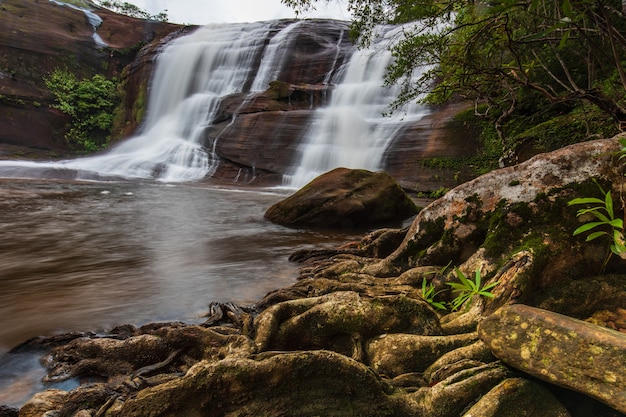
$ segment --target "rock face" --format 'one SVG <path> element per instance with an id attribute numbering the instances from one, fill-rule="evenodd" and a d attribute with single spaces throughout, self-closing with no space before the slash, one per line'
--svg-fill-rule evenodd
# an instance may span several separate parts
<path id="1" fill-rule="evenodd" d="M 49 106 L 55 99 L 45 86 L 44 77 L 57 68 L 67 68 L 82 78 L 89 78 L 95 74 L 118 78 L 121 83 L 122 103 L 116 111 L 112 136 L 113 142 L 134 135 L 143 121 L 148 104 L 148 86 L 156 56 L 167 41 L 196 29 L 157 22 L 142 21 L 100 9 L 94 10 L 104 20 L 97 33 L 109 47 L 99 48 L 92 37 L 94 31 L 82 11 L 47 1 L 4 0 L 0 17 L 0 109 L 5 116 L 0 121 L 0 158 L 56 159 L 67 152 L 63 137 L 69 118 Z M 264 46 L 282 29 L 290 27 L 289 42 L 281 56 L 281 70 L 277 72 L 265 91 L 248 93 L 253 80 L 248 81 L 243 93 L 224 97 L 216 116 L 204 133 L 205 147 L 214 151 L 220 162 L 213 176 L 217 179 L 262 185 L 280 183 L 283 175 L 293 171 L 300 145 L 306 135 L 316 109 L 327 104 L 335 86 L 333 77 L 340 74 L 355 48 L 350 39 L 348 22 L 325 20 L 297 21 L 285 20 L 273 23 Z M 405 188 L 423 191 L 453 186 L 470 177 L 464 171 L 424 168 L 421 163 L 424 158 L 472 154 L 476 149 L 474 137 L 460 126 L 448 124 L 462 105 L 435 109 L 418 122 L 406 127 L 389 146 L 383 158 L 384 169 Z M 262 50 L 256 60 L 261 60 Z"/>
<path id="2" fill-rule="evenodd" d="M 481 338 L 491 349 L 494 355 L 506 363 L 522 371 L 551 383 L 581 392 L 598 399 L 621 412 L 626 414 L 626 377 L 622 372 L 626 367 L 626 336 L 622 333 L 555 313 L 523 305 L 512 305 L 500 309 L 480 323 L 479 332 Z"/>
<path id="3" fill-rule="evenodd" d="M 321 228 L 364 228 L 404 220 L 417 212 L 416 206 L 391 177 L 384 173 L 374 173 L 363 170 L 352 170 L 344 168 L 338 168 L 319 177 L 288 198 L 275 204 L 266 211 L 265 217 L 275 223 L 292 226 L 309 226 Z"/>
<path id="4" fill-rule="evenodd" d="M 70 70 L 87 79 L 95 74 L 103 74 L 109 77 L 124 77 L 123 69 L 132 62 L 141 47 L 176 30 L 178 26 L 160 22 L 149 22 L 116 14 L 104 9 L 95 11 L 104 20 L 98 31 L 99 36 L 110 46 L 106 48 L 99 48 L 93 38 L 93 28 L 82 11 L 48 1 L 3 0 L 0 4 L 0 112 L 3 116 L 0 120 L 0 157 L 10 156 L 15 146 L 28 157 L 29 151 L 42 150 L 58 153 L 64 153 L 63 129 L 68 120 L 62 113 L 48 107 L 55 100 L 45 86 L 44 78 L 58 68 Z"/>

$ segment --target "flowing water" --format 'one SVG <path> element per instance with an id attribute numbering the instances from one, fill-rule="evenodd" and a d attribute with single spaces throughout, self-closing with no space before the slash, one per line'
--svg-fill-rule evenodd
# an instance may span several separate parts
<path id="1" fill-rule="evenodd" d="M 35 356 L 6 354 L 7 350 L 31 337 L 71 331 L 92 331 L 107 330 L 124 323 L 140 325 L 148 322 L 177 320 L 200 323 L 210 301 L 231 302 L 247 305 L 259 300 L 268 292 L 295 283 L 298 265 L 288 262 L 288 255 L 299 249 L 336 246 L 358 236 L 337 232 L 306 231 L 278 226 L 263 219 L 264 210 L 285 197 L 284 192 L 273 190 L 247 190 L 224 188 L 204 184 L 170 185 L 152 182 L 87 183 L 60 181 L 5 181 L 0 181 L 0 311 L 0 403 L 18 405 L 42 385 L 38 380 L 43 374 Z"/>
<path id="2" fill-rule="evenodd" d="M 298 266 L 287 262 L 288 255 L 298 249 L 338 245 L 358 237 L 341 233 L 305 231 L 278 226 L 263 220 L 263 212 L 272 204 L 286 197 L 288 191 L 222 188 L 207 181 L 220 162 L 210 147 L 203 144 L 204 132 L 213 119 L 221 100 L 229 94 L 262 90 L 280 71 L 282 50 L 288 48 L 291 33 L 299 22 L 273 22 L 206 26 L 167 45 L 159 56 L 150 90 L 147 117 L 141 131 L 103 155 L 57 162 L 0 161 L 0 178 L 14 178 L 0 181 L 0 340 L 0 404 L 20 405 L 33 392 L 41 389 L 41 371 L 36 356 L 6 353 L 11 347 L 30 337 L 77 330 L 105 330 L 119 324 L 169 320 L 198 321 L 210 301 L 228 301 L 243 304 L 255 302 L 268 292 L 295 282 Z M 338 166 L 378 170 L 384 150 L 403 123 L 424 115 L 421 109 L 408 108 L 403 118 L 388 119 L 381 116 L 395 91 L 381 88 L 384 70 L 391 58 L 378 50 L 355 53 L 343 69 L 329 72 L 325 83 L 338 83 L 328 108 L 319 110 L 301 150 L 300 170 L 289 185 L 295 187 L 315 175 Z"/>
<path id="3" fill-rule="evenodd" d="M 396 135 L 404 126 L 417 121 L 428 113 L 427 108 L 413 104 L 401 107 L 393 115 L 389 114 L 390 105 L 400 92 L 399 86 L 385 86 L 383 82 L 387 67 L 392 63 L 393 57 L 387 46 L 402 34 L 403 27 L 380 27 L 380 32 L 370 47 L 357 50 L 338 76 L 337 85 L 332 92 L 329 104 L 316 110 L 310 128 L 300 146 L 299 161 L 295 164 L 296 170 L 284 177 L 285 185 L 294 188 L 300 188 L 319 175 L 338 167 L 343 167 L 376 171 L 380 170 L 385 151 Z M 416 71 L 413 77 L 420 77 L 420 73 Z"/>

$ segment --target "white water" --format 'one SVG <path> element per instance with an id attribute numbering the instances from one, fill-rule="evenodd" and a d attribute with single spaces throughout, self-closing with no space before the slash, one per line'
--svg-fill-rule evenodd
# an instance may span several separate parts
<path id="1" fill-rule="evenodd" d="M 282 30 L 271 39 L 269 44 L 264 53 L 259 70 L 250 91 L 264 91 L 269 87 L 269 83 L 277 79 L 286 62 L 288 54 L 284 52 L 289 50 L 296 38 L 294 37 L 289 37 L 292 31 L 302 24 L 301 20 L 288 26 Z"/>
<path id="2" fill-rule="evenodd" d="M 255 65 L 271 27 L 266 21 L 252 24 L 217 24 L 205 26 L 188 35 L 170 42 L 159 55 L 148 101 L 147 117 L 139 135 L 126 140 L 103 155 L 51 163 L 32 163 L 20 161 L 0 161 L 0 175 L 18 177 L 72 175 L 68 172 L 77 172 L 77 178 L 88 179 L 109 176 L 128 178 L 157 178 L 162 181 L 171 182 L 193 181 L 209 176 L 217 167 L 218 161 L 211 151 L 201 146 L 204 131 L 214 117 L 222 98 L 229 94 L 242 92 L 247 82 L 256 75 L 258 69 Z M 43 172 L 37 176 L 36 170 Z"/>
<path id="3" fill-rule="evenodd" d="M 153 178 L 167 182 L 195 181 L 212 175 L 218 167 L 220 159 L 214 152 L 218 138 L 207 139 L 205 132 L 216 117 L 222 99 L 231 94 L 263 91 L 271 81 L 277 78 L 285 65 L 294 39 L 293 32 L 302 22 L 273 21 L 247 24 L 218 24 L 208 25 L 169 43 L 158 56 L 149 94 L 147 115 L 139 134 L 126 140 L 102 155 L 50 163 L 15 161 L 0 161 L 0 177 L 83 179 L 128 178 Z M 356 51 L 346 67 L 337 71 L 331 69 L 325 79 L 325 83 L 339 83 L 333 91 L 330 105 L 315 112 L 311 127 L 300 149 L 300 161 L 294 174 L 286 177 L 289 188 L 300 187 L 319 174 L 339 166 L 379 170 L 385 150 L 404 123 L 421 117 L 425 112 L 414 106 L 394 117 L 382 117 L 397 93 L 397 89 L 382 87 L 386 66 L 392 61 L 386 46 L 401 29 L 387 29 L 371 49 Z M 341 40 L 337 45 L 337 59 Z"/>
<path id="4" fill-rule="evenodd" d="M 108 47 L 108 45 L 97 33 L 97 29 L 99 28 L 103 21 L 99 16 L 92 11 L 88 9 L 84 8 L 68 3 L 56 0 L 49 0 L 53 3 L 64 7 L 66 6 L 83 12 L 85 15 L 89 23 L 92 27 L 94 32 L 92 36 L 97 46 L 101 48 Z"/>
<path id="5" fill-rule="evenodd" d="M 203 27 L 191 34 L 177 39 L 169 44 L 159 56 L 152 87 L 146 121 L 141 134 L 126 141 L 104 156 L 74 161 L 71 166 L 81 169 L 89 169 L 114 175 L 145 178 L 155 177 L 168 182 L 197 180 L 212 174 L 217 167 L 218 160 L 209 149 L 203 148 L 204 132 L 215 116 L 222 98 L 227 95 L 242 92 L 246 83 L 256 72 L 255 61 L 271 27 L 266 22 L 247 25 L 211 25 Z"/>
<path id="6" fill-rule="evenodd" d="M 428 113 L 425 107 L 414 105 L 408 105 L 389 116 L 384 116 L 389 110 L 389 106 L 397 96 L 400 87 L 383 87 L 383 80 L 387 67 L 393 60 L 388 48 L 390 42 L 401 34 L 402 28 L 396 27 L 382 28 L 378 40 L 369 48 L 356 51 L 348 63 L 337 86 L 332 92 L 331 100 L 328 106 L 317 110 L 307 134 L 299 149 L 300 158 L 293 173 L 284 177 L 284 185 L 290 188 L 300 188 L 319 175 L 338 167 L 342 167 L 375 171 L 380 170 L 384 152 L 396 135 L 407 123 L 416 121 Z"/>

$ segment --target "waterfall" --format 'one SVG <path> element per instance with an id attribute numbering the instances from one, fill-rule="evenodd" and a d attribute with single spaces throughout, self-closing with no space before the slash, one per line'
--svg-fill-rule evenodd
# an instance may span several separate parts
<path id="1" fill-rule="evenodd" d="M 83 12 L 93 29 L 92 37 L 94 41 L 99 48 L 103 48 L 108 47 L 107 43 L 103 41 L 97 32 L 97 30 L 103 22 L 101 18 L 91 10 L 68 3 L 56 0 L 48 0 L 57 5 L 64 7 L 69 7 Z"/>
<path id="2" fill-rule="evenodd" d="M 245 24 L 215 24 L 204 26 L 190 34 L 176 39 L 168 44 L 158 56 L 149 94 L 147 116 L 139 134 L 124 141 L 105 154 L 54 163 L 26 163 L 22 161 L 0 161 L 0 173 L 9 176 L 33 176 L 33 170 L 38 168 L 47 176 L 54 170 L 68 176 L 67 171 L 78 171 L 78 178 L 122 177 L 127 178 L 155 178 L 168 182 L 191 181 L 210 176 L 217 166 L 219 160 L 210 150 L 203 147 L 204 131 L 214 118 L 224 96 L 244 91 L 245 86 L 250 84 L 258 72 L 258 63 L 272 27 L 281 23 L 276 21 Z"/>
<path id="3" fill-rule="evenodd" d="M 116 178 L 143 178 L 171 182 L 195 181 L 215 174 L 221 159 L 214 153 L 220 137 L 209 137 L 209 129 L 221 115 L 220 105 L 225 97 L 242 93 L 243 101 L 252 100 L 282 73 L 292 57 L 288 55 L 302 21 L 277 21 L 242 24 L 213 24 L 202 27 L 167 44 L 157 56 L 154 74 L 150 84 L 146 117 L 138 133 L 100 155 L 49 163 L 16 161 L 0 161 L 0 177 L 99 179 Z M 323 85 L 333 85 L 329 106 L 314 110 L 310 128 L 299 150 L 299 161 L 292 175 L 284 175 L 288 187 L 299 187 L 317 175 L 339 166 L 379 170 L 385 150 L 403 125 L 422 116 L 425 112 L 415 105 L 402 110 L 394 117 L 382 116 L 397 93 L 397 88 L 382 88 L 385 71 L 392 58 L 386 47 L 402 28 L 386 28 L 371 49 L 354 51 L 348 62 L 339 59 L 343 37 L 343 27 L 338 33 L 338 44 L 328 43 L 324 46 L 334 60 L 332 68 L 323 77 Z M 236 110 L 230 120 L 231 125 L 237 117 Z M 336 62 L 343 62 L 342 67 L 334 69 Z"/>
<path id="4" fill-rule="evenodd" d="M 384 152 L 395 136 L 407 123 L 417 121 L 427 113 L 425 108 L 414 104 L 405 106 L 391 115 L 383 115 L 389 111 L 389 106 L 399 93 L 399 86 L 383 87 L 386 68 L 392 61 L 392 55 L 388 49 L 389 43 L 402 34 L 403 27 L 383 27 L 371 47 L 356 50 L 340 75 L 340 79 L 332 92 L 329 105 L 316 111 L 306 136 L 299 149 L 299 160 L 293 173 L 284 176 L 283 184 L 290 188 L 300 188 L 319 175 L 337 167 L 358 168 L 375 171 L 380 170 Z M 414 74 L 415 78 L 421 74 Z"/>

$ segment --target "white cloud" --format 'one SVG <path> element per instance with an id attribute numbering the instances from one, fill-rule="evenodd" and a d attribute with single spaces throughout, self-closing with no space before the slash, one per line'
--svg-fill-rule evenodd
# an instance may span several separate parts
<path id="1" fill-rule="evenodd" d="M 129 2 L 136 5 L 152 14 L 156 14 L 166 10 L 170 21 L 174 23 L 203 24 L 221 22 L 245 22 L 269 20 L 284 18 L 296 18 L 294 11 L 277 0 L 148 0 L 130 0 Z M 309 18 L 330 18 L 348 20 L 350 16 L 342 0 L 326 2 L 320 2 L 316 11 L 300 17 Z"/>

